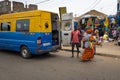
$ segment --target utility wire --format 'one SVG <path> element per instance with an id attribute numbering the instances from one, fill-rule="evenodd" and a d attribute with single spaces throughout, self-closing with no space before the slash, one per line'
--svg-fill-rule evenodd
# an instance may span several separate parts
<path id="1" fill-rule="evenodd" d="M 112 2 L 111 4 L 105 5 L 100 8 L 110 7 L 110 6 L 114 4 Z"/>
<path id="2" fill-rule="evenodd" d="M 91 9 L 95 8 L 102 0 L 99 0 Z"/>
<path id="3" fill-rule="evenodd" d="M 89 10 L 95 3 L 96 5 L 97 0 L 91 4 L 86 10 L 83 11 L 85 11 Z"/>
<path id="4" fill-rule="evenodd" d="M 92 5 L 91 3 L 91 6 L 85 10 L 82 12 L 84 12 L 90 9 L 91 10 L 97 6 L 102 0 L 98 0 L 100 1 L 96 0 Z"/>
<path id="5" fill-rule="evenodd" d="M 39 2 L 33 4 L 40 4 L 51 0 L 46 0 Z"/>
<path id="6" fill-rule="evenodd" d="M 90 9 L 93 5 L 97 3 L 98 0 L 97 0 L 91 4 L 88 8 L 83 11 L 82 12 L 85 12 Z M 79 13 L 78 12 L 78 14 L 79 14 Z M 81 12 L 80 12 L 80 13 L 81 13 Z"/>

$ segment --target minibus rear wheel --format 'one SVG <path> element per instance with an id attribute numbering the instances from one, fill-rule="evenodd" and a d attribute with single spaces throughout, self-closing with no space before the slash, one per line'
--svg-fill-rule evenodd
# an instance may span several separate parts
<path id="1" fill-rule="evenodd" d="M 32 55 L 31 54 L 29 50 L 26 46 L 22 46 L 21 49 L 21 56 L 26 59 L 31 58 Z"/>

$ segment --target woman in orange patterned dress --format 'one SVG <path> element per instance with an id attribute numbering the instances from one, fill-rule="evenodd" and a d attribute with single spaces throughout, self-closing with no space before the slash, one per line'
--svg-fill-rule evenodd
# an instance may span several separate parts
<path id="1" fill-rule="evenodd" d="M 86 61 L 84 60 L 89 60 L 93 58 L 94 58 L 94 42 L 95 40 L 93 36 L 92 35 L 93 29 L 92 28 L 88 28 L 87 30 L 86 28 L 86 33 L 87 33 L 85 37 L 83 39 L 84 47 L 84 51 L 81 57 L 80 56 L 81 60 Z"/>

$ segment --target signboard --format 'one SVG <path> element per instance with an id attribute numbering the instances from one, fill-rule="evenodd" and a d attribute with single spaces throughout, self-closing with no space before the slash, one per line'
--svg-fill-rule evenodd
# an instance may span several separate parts
<path id="1" fill-rule="evenodd" d="M 63 14 L 67 13 L 66 8 L 67 7 L 59 7 L 59 8 L 60 20 L 62 15 Z"/>
<path id="2" fill-rule="evenodd" d="M 66 14 L 62 14 L 62 20 L 72 20 L 73 18 L 73 13 L 64 13 Z"/>

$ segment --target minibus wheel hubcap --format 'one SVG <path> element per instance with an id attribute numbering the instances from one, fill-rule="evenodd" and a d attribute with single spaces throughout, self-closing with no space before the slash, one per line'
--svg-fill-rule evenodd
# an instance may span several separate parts
<path id="1" fill-rule="evenodd" d="M 31 56 L 31 54 L 29 50 L 26 46 L 23 46 L 21 49 L 21 54 L 23 58 L 30 58 Z"/>
<path id="2" fill-rule="evenodd" d="M 22 53 L 25 58 L 27 54 L 28 53 L 26 49 L 24 49 Z"/>

